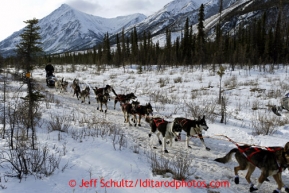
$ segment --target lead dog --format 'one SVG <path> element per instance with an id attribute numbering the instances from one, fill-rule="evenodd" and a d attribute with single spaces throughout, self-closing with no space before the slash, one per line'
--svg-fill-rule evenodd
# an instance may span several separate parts
<path id="1" fill-rule="evenodd" d="M 238 146 L 238 148 L 234 148 L 223 157 L 214 160 L 221 163 L 226 163 L 230 161 L 233 154 L 234 154 L 239 166 L 233 168 L 236 176 L 235 179 L 235 183 L 239 185 L 239 180 L 238 171 L 248 169 L 247 173 L 245 178 L 250 185 L 250 192 L 258 190 L 264 181 L 267 180 L 267 177 L 272 175 L 278 186 L 278 188 L 272 192 L 275 193 L 280 193 L 283 186 L 285 187 L 285 191 L 288 193 L 289 191 L 288 187 L 284 186 L 281 176 L 281 172 L 285 170 L 288 166 L 289 160 L 289 142 L 287 142 L 284 147 L 270 147 L 265 150 L 265 149 L 254 147 L 247 145 L 242 146 Z M 261 170 L 261 174 L 258 179 L 258 185 L 256 186 L 251 182 L 250 178 L 252 174 L 256 167 L 257 167 Z"/>
<path id="2" fill-rule="evenodd" d="M 169 139 L 170 141 L 170 146 L 172 146 L 172 139 L 174 138 L 178 138 L 182 130 L 182 128 L 177 122 L 173 121 L 174 122 L 169 122 L 161 118 L 154 118 L 146 117 L 145 121 L 149 123 L 151 128 L 151 133 L 150 131 L 149 136 L 150 138 L 153 132 L 154 134 L 157 130 L 157 135 L 159 142 L 160 146 L 162 143 L 163 147 L 163 149 L 162 147 L 163 152 L 168 153 L 168 151 L 166 148 L 166 140 Z M 161 142 L 159 135 L 162 134 L 162 140 Z"/>
<path id="3" fill-rule="evenodd" d="M 208 152 L 211 149 L 207 147 L 203 138 L 202 133 L 203 130 L 207 131 L 209 128 L 207 125 L 205 118 L 205 116 L 202 117 L 204 118 L 200 118 L 199 116 L 198 120 L 193 120 L 185 118 L 179 117 L 180 118 L 175 118 L 174 121 L 180 124 L 184 132 L 185 130 L 186 134 L 186 145 L 188 148 L 192 148 L 191 147 L 189 144 L 190 135 L 191 136 L 198 135 L 198 136 Z"/>

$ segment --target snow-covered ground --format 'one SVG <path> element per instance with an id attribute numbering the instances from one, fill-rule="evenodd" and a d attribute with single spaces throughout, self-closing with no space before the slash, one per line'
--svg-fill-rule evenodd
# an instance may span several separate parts
<path id="1" fill-rule="evenodd" d="M 33 78 L 39 82 L 42 92 L 50 99 L 46 102 L 41 103 L 42 111 L 41 123 L 37 130 L 37 138 L 38 146 L 43 147 L 46 143 L 51 152 L 59 152 L 62 156 L 59 167 L 51 176 L 39 178 L 30 174 L 20 181 L 16 178 L 4 177 L 8 168 L 0 167 L 1 187 L 0 192 L 57 192 L 82 192 L 113 193 L 144 192 L 162 193 L 173 192 L 196 193 L 219 192 L 224 193 L 249 192 L 249 186 L 244 178 L 246 171 L 240 171 L 240 185 L 235 185 L 233 167 L 237 165 L 234 157 L 228 164 L 221 164 L 214 161 L 215 158 L 222 157 L 231 149 L 237 146 L 220 135 L 224 135 L 239 143 L 244 143 L 262 146 L 283 146 L 289 140 L 289 129 L 288 124 L 278 127 L 273 135 L 255 135 L 253 126 L 259 115 L 264 115 L 288 122 L 286 112 L 280 117 L 275 116 L 267 105 L 279 105 L 279 100 L 289 89 L 287 67 L 280 66 L 272 71 L 271 66 L 266 66 L 266 72 L 259 68 L 243 69 L 237 68 L 233 71 L 226 70 L 222 80 L 222 86 L 224 97 L 228 100 L 227 109 L 227 124 L 220 124 L 220 108 L 217 103 L 220 79 L 216 72 L 210 66 L 204 69 L 200 67 L 190 68 L 186 67 L 168 68 L 159 70 L 154 66 L 150 66 L 151 70 L 144 68 L 140 74 L 137 65 L 127 66 L 124 73 L 124 68 L 110 68 L 98 70 L 96 66 L 91 65 L 74 66 L 76 71 L 72 72 L 72 65 L 56 66 L 56 78 L 65 78 L 70 84 L 75 77 L 80 80 L 82 90 L 87 84 L 91 87 L 103 87 L 109 83 L 119 95 L 134 92 L 141 104 L 151 102 L 154 112 L 154 116 L 160 116 L 170 121 L 175 117 L 183 116 L 194 120 L 192 111 L 197 112 L 209 112 L 203 109 L 215 107 L 214 112 L 206 116 L 209 130 L 203 132 L 206 144 L 211 150 L 207 152 L 199 139 L 193 137 L 190 141 L 192 149 L 185 148 L 185 134 L 182 132 L 182 140 L 167 146 L 169 153 L 163 154 L 155 136 L 147 137 L 150 130 L 149 125 L 142 119 L 140 127 L 129 126 L 125 121 L 118 102 L 114 111 L 113 106 L 114 96 L 111 92 L 112 99 L 108 104 L 108 110 L 106 114 L 97 110 L 97 106 L 93 91 L 90 95 L 91 104 L 81 102 L 74 96 L 69 86 L 67 92 L 61 93 L 53 88 L 46 87 L 44 69 L 35 69 L 32 74 Z M 188 186 L 192 186 L 194 181 L 196 187 L 176 187 L 180 182 L 174 181 L 171 175 L 153 175 L 151 167 L 150 157 L 155 151 L 159 157 L 174 161 L 179 156 L 189 156 L 191 174 L 186 182 Z M 61 118 L 63 124 L 69 125 L 68 132 L 48 131 L 48 124 L 57 117 Z M 258 192 L 271 192 L 277 187 L 274 179 L 270 177 L 270 182 L 264 182 Z M 200 187 L 204 182 L 208 184 L 212 182 L 229 182 L 229 187 L 210 188 Z M 25 86 L 18 82 L 10 81 L 9 86 L 25 91 Z M 260 170 L 256 169 L 251 178 L 255 184 L 260 174 Z M 289 185 L 289 175 L 287 170 L 282 173 L 284 183 Z M 2 149 L 6 146 L 7 140 L 0 139 Z M 14 93 L 9 93 L 10 98 Z M 152 148 L 157 145 L 157 149 Z"/>

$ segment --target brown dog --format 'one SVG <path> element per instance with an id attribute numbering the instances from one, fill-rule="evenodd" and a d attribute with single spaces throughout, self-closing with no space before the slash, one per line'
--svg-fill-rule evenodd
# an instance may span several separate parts
<path id="1" fill-rule="evenodd" d="M 114 90 L 113 88 L 112 91 L 115 95 L 116 96 L 114 102 L 114 110 L 116 106 L 117 101 L 118 103 L 119 101 L 120 105 L 125 103 L 129 103 L 131 99 L 132 100 L 133 100 L 137 98 L 134 94 L 135 93 L 123 94 L 116 94 L 116 92 Z"/>
<path id="2" fill-rule="evenodd" d="M 287 142 L 284 147 L 270 147 L 266 149 L 259 148 L 246 145 L 242 146 L 238 146 L 238 148 L 234 148 L 228 153 L 224 157 L 215 159 L 215 161 L 222 163 L 226 163 L 230 161 L 233 154 L 235 153 L 235 157 L 240 166 L 235 167 L 234 170 L 236 176 L 235 179 L 235 183 L 239 185 L 238 171 L 248 169 L 247 173 L 245 178 L 250 185 L 250 192 L 258 190 L 262 184 L 267 178 L 267 177 L 272 175 L 276 182 L 278 186 L 278 188 L 272 192 L 275 193 L 279 193 L 284 185 L 281 176 L 281 172 L 285 170 L 288 166 L 289 162 L 289 142 Z M 256 167 L 257 167 L 261 170 L 261 174 L 258 179 L 258 185 L 256 186 L 251 182 L 250 178 L 252 174 Z M 286 186 L 284 191 L 289 192 L 289 190 Z"/>

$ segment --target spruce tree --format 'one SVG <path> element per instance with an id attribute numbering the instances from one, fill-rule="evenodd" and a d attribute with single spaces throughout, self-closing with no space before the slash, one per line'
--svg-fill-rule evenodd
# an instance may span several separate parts
<path id="1" fill-rule="evenodd" d="M 191 62 L 190 59 L 189 55 L 191 51 L 190 38 L 189 32 L 190 34 L 189 27 L 189 21 L 187 17 L 185 24 L 184 35 L 182 43 L 183 59 L 183 61 L 185 64 L 189 64 Z"/>
<path id="2" fill-rule="evenodd" d="M 279 62 L 280 53 L 282 53 L 282 45 L 283 47 L 282 41 L 281 24 L 281 11 L 279 11 L 276 23 L 275 31 L 274 35 L 273 50 L 272 56 L 273 58 L 274 63 Z"/>
<path id="3" fill-rule="evenodd" d="M 181 56 L 180 52 L 181 54 L 180 49 L 180 39 L 181 38 L 177 37 L 175 43 L 174 44 L 175 52 L 174 50 L 175 56 L 175 60 L 176 66 L 181 64 Z"/>
<path id="4" fill-rule="evenodd" d="M 143 33 L 143 42 L 142 46 L 143 44 L 143 49 L 141 54 L 140 55 L 142 59 L 141 60 L 143 65 L 147 65 L 148 57 L 148 49 L 147 36 L 145 30 Z"/>
<path id="5" fill-rule="evenodd" d="M 38 24 L 38 19 L 35 18 L 31 20 L 24 21 L 27 25 L 24 29 L 23 33 L 21 34 L 20 35 L 21 39 L 20 43 L 16 46 L 17 54 L 21 60 L 22 60 L 24 65 L 23 67 L 26 72 L 30 72 L 33 68 L 32 64 L 35 62 L 35 59 L 38 55 L 42 53 L 42 49 L 40 39 L 41 41 L 41 38 L 39 33 L 40 27 L 36 24 Z"/>
<path id="6" fill-rule="evenodd" d="M 126 49 L 126 45 L 125 38 L 124 29 L 122 30 L 121 39 L 121 48 L 122 60 L 122 64 L 125 71 L 125 62 L 127 58 Z"/>
<path id="7" fill-rule="evenodd" d="M 165 54 L 165 64 L 168 65 L 171 63 L 171 46 L 172 48 L 171 39 L 171 33 L 167 27 L 166 32 L 166 39 Z"/>
<path id="8" fill-rule="evenodd" d="M 198 21 L 198 23 L 197 27 L 198 31 L 197 39 L 198 43 L 198 50 L 197 48 L 200 63 L 202 64 L 204 63 L 205 55 L 205 39 L 204 22 L 204 6 L 202 3 L 199 10 Z"/>
<path id="9" fill-rule="evenodd" d="M 111 62 L 112 56 L 110 47 L 110 43 L 108 31 L 104 36 L 103 45 L 104 63 L 106 64 L 110 64 Z"/>
<path id="10" fill-rule="evenodd" d="M 117 63 L 115 63 L 118 68 L 121 64 L 122 63 L 122 59 L 121 48 L 119 37 L 118 33 L 116 36 L 116 39 L 117 43 L 116 41 L 117 46 L 116 50 L 115 61 Z"/>
<path id="11" fill-rule="evenodd" d="M 132 52 L 131 50 L 132 54 L 133 60 L 134 63 L 138 63 L 138 50 L 139 52 L 138 47 L 138 39 L 136 27 L 133 28 L 132 37 L 131 36 L 132 40 L 132 43 L 131 41 L 132 47 Z"/>
<path id="12" fill-rule="evenodd" d="M 35 109 L 38 109 L 38 101 L 42 99 L 43 95 L 39 94 L 39 92 L 35 90 L 34 84 L 31 78 L 31 70 L 33 69 L 33 65 L 37 56 L 42 52 L 42 48 L 40 47 L 41 41 L 40 43 L 41 38 L 39 33 L 40 27 L 36 24 L 38 24 L 38 19 L 33 18 L 35 19 L 24 21 L 27 25 L 24 30 L 22 34 L 20 35 L 21 39 L 20 43 L 16 46 L 18 55 L 24 63 L 23 67 L 26 71 L 27 79 L 27 84 L 28 92 L 27 96 L 23 98 L 27 107 L 28 122 L 27 129 L 27 136 L 28 134 L 28 129 L 31 128 L 32 132 L 31 137 L 32 135 L 32 142 L 31 140 L 32 149 L 35 149 L 35 143 L 36 135 L 35 131 L 36 119 Z"/>
<path id="13" fill-rule="evenodd" d="M 204 43 L 205 42 L 205 38 L 204 23 L 204 6 L 202 3 L 199 10 L 198 21 L 198 26 L 197 24 L 198 33 L 198 40 L 200 43 Z"/>

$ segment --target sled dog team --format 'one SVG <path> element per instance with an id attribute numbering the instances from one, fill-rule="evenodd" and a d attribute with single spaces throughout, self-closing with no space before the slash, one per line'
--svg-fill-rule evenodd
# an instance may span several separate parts
<path id="1" fill-rule="evenodd" d="M 151 130 L 149 137 L 155 132 L 159 140 L 159 143 L 163 145 L 163 151 L 167 153 L 169 152 L 166 148 L 166 143 L 164 143 L 167 139 L 171 140 L 170 146 L 172 146 L 172 139 L 178 140 L 182 131 L 186 132 L 186 147 L 191 148 L 189 144 L 190 137 L 197 135 L 207 150 L 211 150 L 206 145 L 202 135 L 202 130 L 209 130 L 204 116 L 197 119 L 199 120 L 193 120 L 181 117 L 176 118 L 171 122 L 167 121 L 162 118 L 156 118 L 149 115 L 153 115 L 153 109 L 150 103 L 144 105 L 140 105 L 138 101 L 133 100 L 137 98 L 134 93 L 124 94 L 117 94 L 113 88 L 109 84 L 104 87 L 100 88 L 92 88 L 96 97 L 95 97 L 98 104 L 97 110 L 103 112 L 102 108 L 102 104 L 106 106 L 106 110 L 104 112 L 107 112 L 107 103 L 110 99 L 110 93 L 113 92 L 115 96 L 114 103 L 114 110 L 116 107 L 117 102 L 119 102 L 124 116 L 124 122 L 129 123 L 130 127 L 132 124 L 130 121 L 130 116 L 134 116 L 133 117 L 134 126 L 141 126 L 141 121 L 142 117 L 145 117 L 145 121 L 150 124 Z M 81 102 L 84 103 L 86 98 L 88 99 L 88 103 L 90 104 L 90 87 L 86 86 L 84 90 L 80 90 L 79 81 L 75 78 L 70 86 L 73 90 L 73 96 L 76 95 L 77 99 L 81 99 Z M 162 142 L 160 139 L 160 135 L 162 135 Z"/>
<path id="2" fill-rule="evenodd" d="M 107 85 L 101 89 L 96 87 L 92 89 L 95 93 L 96 99 L 98 105 L 97 110 L 103 111 L 102 107 L 104 104 L 106 108 L 104 112 L 107 113 L 107 103 L 110 99 L 110 92 L 113 92 L 115 96 L 114 103 L 114 110 L 118 101 L 119 102 L 124 116 L 124 121 L 132 125 L 130 121 L 130 115 L 134 116 L 133 117 L 134 126 L 141 126 L 141 118 L 145 116 L 145 121 L 149 124 L 151 129 L 149 135 L 151 138 L 152 133 L 156 133 L 160 145 L 162 145 L 162 151 L 168 153 L 166 147 L 167 141 L 168 139 L 171 147 L 174 140 L 178 140 L 182 131 L 186 133 L 185 147 L 192 148 L 189 144 L 190 137 L 196 135 L 200 139 L 206 150 L 210 151 L 210 148 L 206 146 L 202 133 L 203 130 L 207 131 L 209 128 L 206 123 L 205 116 L 200 117 L 196 120 L 186 119 L 188 118 L 178 117 L 171 121 L 164 120 L 163 118 L 150 116 L 148 115 L 153 115 L 153 110 L 151 104 L 142 105 L 137 101 L 131 101 L 137 98 L 134 93 L 124 94 L 117 94 L 113 88 L 109 85 Z M 283 186 L 285 191 L 289 193 L 289 188 L 285 186 L 282 180 L 282 173 L 289 165 L 289 142 L 287 142 L 284 147 L 266 147 L 266 149 L 258 147 L 247 145 L 240 146 L 236 144 L 237 148 L 234 148 L 223 157 L 214 160 L 224 164 L 229 162 L 234 153 L 239 166 L 234 167 L 235 178 L 234 182 L 239 185 L 239 180 L 238 171 L 248 169 L 245 178 L 250 185 L 249 191 L 253 192 L 258 190 L 264 181 L 268 180 L 268 177 L 272 175 L 278 186 L 272 193 L 280 193 Z M 73 96 L 76 95 L 77 99 L 80 99 L 83 104 L 87 98 L 90 105 L 90 87 L 86 86 L 84 90 L 81 90 L 77 79 L 74 79 L 71 85 L 73 92 Z M 250 178 L 256 167 L 261 170 L 261 174 L 258 179 L 258 184 L 255 185 L 251 182 Z M 55 83 L 55 87 L 61 91 L 66 91 L 68 83 L 62 79 Z M 159 138 L 161 134 L 162 139 Z"/>

